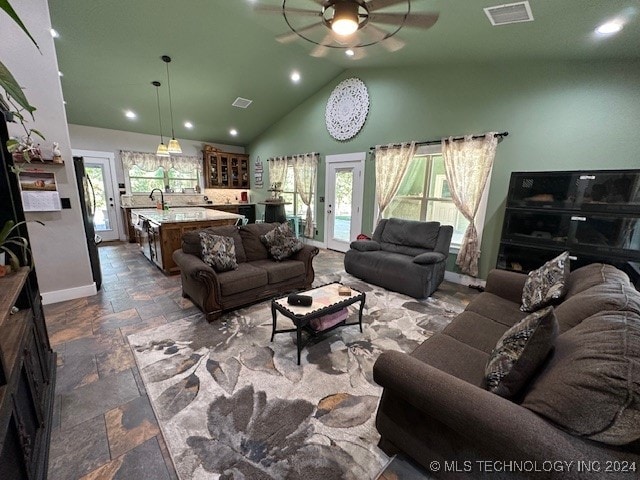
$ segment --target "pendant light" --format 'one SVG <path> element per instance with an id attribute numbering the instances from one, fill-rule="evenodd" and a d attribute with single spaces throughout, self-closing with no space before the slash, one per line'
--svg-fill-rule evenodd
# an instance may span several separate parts
<path id="1" fill-rule="evenodd" d="M 169 157 L 170 155 L 167 146 L 164 144 L 163 139 L 162 128 L 161 115 L 159 95 L 159 88 L 161 85 L 161 83 L 157 81 L 153 81 L 152 83 L 156 88 L 157 103 L 158 107 L 159 122 L 160 130 L 161 142 L 158 147 L 156 152 L 156 156 L 165 157 Z"/>
<path id="2" fill-rule="evenodd" d="M 178 154 L 182 153 L 182 151 L 179 143 L 175 138 L 173 117 L 172 108 L 172 101 L 170 84 L 169 71 L 169 64 L 171 61 L 171 57 L 164 55 L 160 58 L 166 63 L 167 76 L 167 80 L 169 99 L 170 112 L 171 124 L 172 138 L 168 144 L 168 152 Z"/>

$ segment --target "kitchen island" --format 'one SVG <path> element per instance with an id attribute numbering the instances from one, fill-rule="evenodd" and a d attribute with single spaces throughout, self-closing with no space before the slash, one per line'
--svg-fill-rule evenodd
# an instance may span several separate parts
<path id="1" fill-rule="evenodd" d="M 173 252 L 181 248 L 181 240 L 184 233 L 191 230 L 196 230 L 212 226 L 236 224 L 244 216 L 236 214 L 217 210 L 195 207 L 189 207 L 163 211 L 158 209 L 136 209 L 131 211 L 131 221 L 136 233 L 136 240 L 145 256 L 167 274 L 175 274 L 179 272 L 179 268 L 174 262 L 172 256 Z"/>

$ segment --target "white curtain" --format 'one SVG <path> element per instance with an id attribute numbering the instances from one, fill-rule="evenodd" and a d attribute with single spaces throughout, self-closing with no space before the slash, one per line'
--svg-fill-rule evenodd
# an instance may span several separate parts
<path id="1" fill-rule="evenodd" d="M 442 152 L 444 160 L 446 176 L 454 204 L 468 221 L 469 225 L 464 233 L 456 263 L 460 268 L 462 272 L 475 277 L 478 273 L 478 260 L 480 255 L 478 234 L 475 223 L 475 219 L 478 209 L 494 160 L 498 140 L 493 131 L 482 137 L 474 139 L 471 135 L 465 136 L 463 140 L 454 141 L 452 137 L 442 139 Z"/>
<path id="2" fill-rule="evenodd" d="M 127 151 L 120 151 L 120 154 L 124 170 L 127 172 L 134 166 L 136 166 L 145 172 L 155 172 L 160 166 L 167 172 L 172 168 L 181 173 L 190 173 L 199 171 L 201 168 L 201 161 L 200 157 L 188 156 L 157 157 L 155 153 Z"/>
<path id="3" fill-rule="evenodd" d="M 378 221 L 383 217 L 383 213 L 385 209 L 390 203 L 396 194 L 409 163 L 415 154 L 416 148 L 415 142 L 398 146 L 391 144 L 386 147 L 380 146 L 376 146 L 375 153 L 376 193 L 376 199 L 378 207 Z"/>
<path id="4" fill-rule="evenodd" d="M 296 190 L 305 206 L 307 207 L 304 234 L 307 237 L 313 237 L 313 214 L 311 204 L 316 183 L 317 173 L 317 166 L 318 162 L 316 153 L 298 155 L 293 157 L 292 164 L 293 165 Z"/>
<path id="5" fill-rule="evenodd" d="M 269 178 L 269 182 L 271 186 L 276 183 L 280 184 L 279 188 L 283 189 L 286 176 L 287 167 L 288 163 L 286 157 L 274 157 L 268 161 Z"/>

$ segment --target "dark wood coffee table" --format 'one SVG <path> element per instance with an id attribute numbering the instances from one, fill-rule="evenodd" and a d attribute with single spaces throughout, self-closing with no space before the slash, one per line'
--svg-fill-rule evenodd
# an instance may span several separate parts
<path id="1" fill-rule="evenodd" d="M 287 301 L 287 296 L 271 300 L 271 305 L 273 325 L 271 340 L 272 342 L 276 333 L 283 333 L 296 332 L 297 342 L 297 362 L 299 366 L 302 348 L 308 343 L 310 339 L 324 334 L 336 328 L 353 325 L 358 325 L 362 333 L 362 316 L 366 293 L 351 288 L 351 296 L 340 296 L 337 291 L 341 284 L 336 282 L 308 290 L 299 292 L 299 294 L 311 296 L 314 302 L 309 307 L 289 305 Z M 360 303 L 358 322 L 347 323 L 343 321 L 326 329 L 317 331 L 310 326 L 311 320 L 316 319 L 328 314 L 335 313 L 350 305 L 354 304 L 359 301 Z M 280 330 L 276 328 L 278 311 L 292 320 L 296 328 Z M 302 331 L 309 335 L 303 344 Z"/>

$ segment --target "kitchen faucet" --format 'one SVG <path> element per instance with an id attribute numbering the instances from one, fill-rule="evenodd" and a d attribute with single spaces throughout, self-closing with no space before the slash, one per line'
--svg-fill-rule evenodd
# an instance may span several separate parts
<path id="1" fill-rule="evenodd" d="M 154 188 L 151 192 L 149 196 L 150 199 L 154 200 L 153 195 L 156 190 L 160 192 L 161 198 L 161 207 L 164 212 L 165 208 L 165 203 L 162 190 L 158 188 Z"/>

